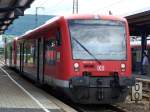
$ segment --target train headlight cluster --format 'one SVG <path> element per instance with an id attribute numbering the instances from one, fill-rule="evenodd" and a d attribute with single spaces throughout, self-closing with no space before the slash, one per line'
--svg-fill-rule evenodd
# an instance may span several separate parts
<path id="1" fill-rule="evenodd" d="M 74 63 L 74 69 L 75 71 L 79 71 L 79 64 L 78 63 Z"/>
<path id="2" fill-rule="evenodd" d="M 124 72 L 126 68 L 126 65 L 125 64 L 121 64 L 121 71 Z"/>

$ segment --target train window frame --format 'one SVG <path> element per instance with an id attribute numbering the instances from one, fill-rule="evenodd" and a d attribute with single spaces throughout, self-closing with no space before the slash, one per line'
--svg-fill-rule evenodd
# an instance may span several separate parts
<path id="1" fill-rule="evenodd" d="M 107 60 L 112 61 L 127 61 L 128 59 L 128 48 L 127 43 L 128 45 L 128 39 L 127 41 L 128 37 L 128 32 L 127 25 L 125 21 L 118 20 L 114 20 L 100 19 L 75 19 L 77 20 L 105 20 L 113 22 L 117 22 L 118 24 L 122 24 L 118 26 L 124 25 L 124 29 L 125 33 L 124 36 L 125 34 L 125 41 L 126 51 L 125 49 L 126 53 L 125 59 L 99 59 L 105 61 Z M 74 19 L 67 19 L 67 26 L 69 34 L 70 42 L 70 44 L 72 40 L 71 35 L 70 26 L 69 25 L 69 21 L 74 20 Z M 74 59 L 73 55 L 73 45 L 71 43 L 71 51 L 72 53 L 71 53 L 73 61 L 74 60 L 82 60 L 80 59 Z M 93 59 L 81 59 L 84 60 L 95 60 Z M 95 24 L 97 24 L 96 22 Z"/>
<path id="2" fill-rule="evenodd" d="M 25 42 L 25 44 L 24 44 L 24 50 L 25 52 L 24 53 L 26 53 L 26 57 L 27 59 L 26 59 L 26 64 L 35 64 L 36 63 L 36 59 L 37 59 L 36 52 L 37 52 L 37 49 L 36 49 L 36 42 L 34 40 L 30 40 Z M 32 48 L 34 48 L 34 50 L 31 50 Z M 30 59 L 33 58 L 32 61 Z M 28 51 L 30 51 L 28 52 Z M 32 53 L 32 52 L 34 52 Z M 26 49 L 26 50 L 25 50 Z M 29 53 L 30 52 L 30 53 Z M 30 54 L 30 55 L 29 55 Z"/>
<path id="3" fill-rule="evenodd" d="M 45 54 L 44 59 L 45 57 L 44 61 L 45 59 L 45 64 L 50 65 L 55 65 L 56 63 L 57 58 L 56 57 L 56 50 L 57 44 L 57 40 L 53 38 L 46 40 L 45 41 L 45 47 L 44 45 L 45 51 L 44 50 Z M 53 56 L 48 58 L 47 56 L 47 52 L 49 52 L 47 51 L 52 52 Z M 50 42 L 50 46 L 49 47 L 48 44 L 48 42 Z M 54 44 L 51 43 L 54 42 Z M 47 48 L 47 47 L 48 45 L 48 49 Z"/>

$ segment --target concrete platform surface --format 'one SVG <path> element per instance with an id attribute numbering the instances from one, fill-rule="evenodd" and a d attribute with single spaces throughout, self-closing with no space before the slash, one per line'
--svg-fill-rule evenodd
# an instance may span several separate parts
<path id="1" fill-rule="evenodd" d="M 16 73 L 9 69 L 8 69 L 1 64 L 0 65 L 0 112 L 65 112 L 76 112 L 75 110 L 65 104 L 49 94 L 42 90 L 38 88 L 37 87 L 20 76 L 16 75 Z M 6 74 L 4 71 L 5 69 L 7 72 Z M 9 74 L 11 77 L 11 78 L 7 75 Z M 14 80 L 14 81 L 12 80 L 13 78 Z M 16 82 L 16 83 L 14 82 L 15 80 Z"/>
<path id="2" fill-rule="evenodd" d="M 150 75 L 148 74 L 149 75 L 145 75 L 133 74 L 134 77 L 144 79 L 150 80 Z"/>

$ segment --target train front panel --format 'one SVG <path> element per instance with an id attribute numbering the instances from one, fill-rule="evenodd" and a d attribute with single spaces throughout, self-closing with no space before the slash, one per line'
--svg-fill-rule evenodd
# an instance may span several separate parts
<path id="1" fill-rule="evenodd" d="M 134 85 L 134 79 L 131 78 L 131 59 L 129 39 L 129 35 L 127 23 L 124 19 L 118 20 L 107 18 L 96 19 L 91 17 L 89 18 L 79 18 L 75 17 L 75 19 L 70 19 L 66 20 L 68 33 L 69 38 L 70 42 L 69 44 L 71 48 L 71 58 L 66 58 L 72 60 L 68 69 L 68 77 L 68 81 L 69 87 L 68 92 L 70 96 L 75 102 L 80 103 L 87 104 L 112 103 L 124 101 L 128 92 L 128 86 Z"/>

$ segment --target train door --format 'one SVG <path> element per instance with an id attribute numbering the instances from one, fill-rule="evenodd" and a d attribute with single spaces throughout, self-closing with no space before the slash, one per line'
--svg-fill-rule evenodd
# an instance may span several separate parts
<path id="1" fill-rule="evenodd" d="M 37 55 L 37 81 L 41 84 L 45 83 L 44 82 L 44 72 L 43 74 L 44 70 L 44 62 L 43 57 L 44 59 L 43 55 L 44 57 L 44 39 L 43 38 L 39 38 L 37 41 L 37 52 L 38 50 Z"/>
<path id="2" fill-rule="evenodd" d="M 12 46 L 10 44 L 9 51 L 9 60 L 8 58 L 9 62 L 9 66 L 12 66 Z"/>
<path id="3" fill-rule="evenodd" d="M 20 72 L 23 72 L 24 59 L 24 43 L 21 43 L 20 46 Z"/>
<path id="4" fill-rule="evenodd" d="M 52 28 L 54 29 L 50 31 L 48 35 L 47 33 L 47 37 L 45 37 L 44 44 L 44 78 L 46 79 L 44 79 L 46 82 L 47 83 L 54 87 L 56 86 L 56 81 L 58 80 L 56 80 L 58 76 L 58 60 L 60 60 L 60 51 L 59 53 L 57 52 L 61 45 L 61 37 L 60 30 L 57 26 L 56 28 Z"/>
<path id="5" fill-rule="evenodd" d="M 19 70 L 20 70 L 20 44 L 18 42 L 16 45 L 16 69 Z"/>
<path id="6" fill-rule="evenodd" d="M 22 45 L 21 42 L 19 47 L 20 47 L 19 51 L 20 49 L 19 53 L 20 51 L 19 55 L 20 53 L 19 58 L 19 71 L 21 72 L 22 63 L 21 59 L 22 61 Z"/>

